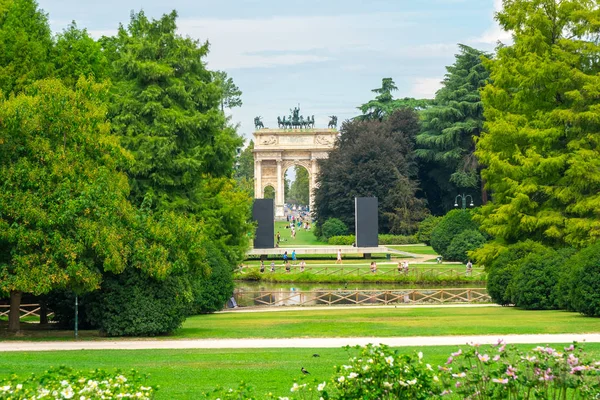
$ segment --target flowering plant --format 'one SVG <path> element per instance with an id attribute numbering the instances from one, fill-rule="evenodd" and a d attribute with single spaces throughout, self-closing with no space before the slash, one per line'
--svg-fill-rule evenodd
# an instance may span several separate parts
<path id="1" fill-rule="evenodd" d="M 51 369 L 40 376 L 33 375 L 25 379 L 21 379 L 16 376 L 0 380 L 0 399 L 74 399 L 81 400 L 127 398 L 133 398 L 143 400 L 153 399 L 157 388 L 143 385 L 144 378 L 140 377 L 135 371 L 131 371 L 125 376 L 119 371 L 109 373 L 102 370 L 96 370 L 88 372 L 82 372 L 64 367 Z"/>
<path id="2" fill-rule="evenodd" d="M 444 395 L 457 394 L 460 398 L 479 399 L 579 399 L 597 398 L 600 393 L 600 362 L 594 362 L 586 358 L 581 347 L 576 343 L 559 350 L 549 347 L 538 346 L 526 354 L 512 346 L 508 347 L 504 341 L 500 340 L 495 345 L 482 347 L 474 343 L 451 354 L 444 366 L 438 366 L 444 386 Z"/>

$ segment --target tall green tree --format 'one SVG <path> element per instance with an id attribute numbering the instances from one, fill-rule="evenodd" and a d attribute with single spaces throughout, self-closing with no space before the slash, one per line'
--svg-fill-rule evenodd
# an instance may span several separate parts
<path id="1" fill-rule="evenodd" d="M 242 102 L 241 97 L 242 93 L 238 86 L 234 83 L 232 78 L 227 76 L 227 72 L 221 71 L 214 72 L 215 79 L 217 83 L 221 90 L 221 111 L 224 112 L 224 109 L 227 108 L 242 107 Z"/>
<path id="2" fill-rule="evenodd" d="M 39 79 L 50 77 L 52 72 L 51 54 L 53 43 L 47 15 L 40 10 L 35 0 L 9 0 L 0 4 L 0 92 L 7 96 L 13 93 L 19 93 L 27 86 Z"/>
<path id="3" fill-rule="evenodd" d="M 55 38 L 55 44 L 53 47 L 51 56 L 54 67 L 54 76 L 59 77 L 67 86 L 75 86 L 80 76 L 91 77 L 98 81 L 108 78 L 109 70 L 108 71 L 109 64 L 99 42 L 90 37 L 86 29 L 79 29 L 74 21 L 59 34 Z"/>
<path id="4" fill-rule="evenodd" d="M 389 118 L 382 121 L 347 121 L 342 125 L 339 137 L 329 158 L 320 162 L 320 172 L 317 178 L 318 186 L 315 192 L 313 215 L 316 219 L 318 226 L 330 218 L 339 218 L 352 230 L 354 226 L 354 197 L 375 196 L 379 201 L 380 230 L 384 233 L 393 232 L 413 233 L 416 229 L 416 221 L 411 218 L 402 218 L 410 214 L 419 215 L 426 213 L 425 202 L 416 198 L 417 186 L 414 181 L 417 171 L 413 149 L 415 136 L 418 132 L 419 126 L 418 116 L 414 110 L 406 108 L 395 111 Z M 404 209 L 410 209 L 410 213 L 405 213 Z"/>
<path id="5" fill-rule="evenodd" d="M 248 192 L 252 198 L 254 195 L 254 153 L 253 155 L 254 143 L 251 139 L 247 146 L 241 152 L 236 162 L 236 167 L 234 176 L 239 186 Z"/>
<path id="6" fill-rule="evenodd" d="M 132 13 L 128 28 L 121 26 L 115 38 L 103 40 L 103 45 L 113 62 L 112 78 L 115 84 L 111 112 L 111 118 L 115 131 L 121 136 L 124 147 L 133 153 L 136 161 L 128 171 L 132 179 L 132 193 L 135 203 L 140 204 L 146 195 L 154 196 L 156 207 L 195 212 L 202 208 L 203 199 L 197 189 L 204 177 L 232 177 L 236 149 L 242 145 L 242 141 L 233 128 L 227 125 L 224 115 L 219 108 L 222 96 L 221 86 L 213 79 L 213 73 L 205 68 L 204 59 L 208 52 L 208 43 L 201 44 L 195 40 L 178 35 L 176 31 L 177 12 L 173 11 L 157 20 L 149 20 L 143 12 Z"/>
<path id="7" fill-rule="evenodd" d="M 133 209 L 127 200 L 129 189 L 127 178 L 120 168 L 126 161 L 127 155 L 112 134 L 105 118 L 106 112 L 103 102 L 107 88 L 82 78 L 74 90 L 67 88 L 57 79 L 38 81 L 16 97 L 0 102 L 0 291 L 11 294 L 11 305 L 9 329 L 19 330 L 19 306 L 21 293 L 43 294 L 55 289 L 69 289 L 80 293 L 96 289 L 102 281 L 102 271 L 121 272 L 132 255 L 131 225 L 134 219 Z"/>
<path id="8" fill-rule="evenodd" d="M 295 166 L 295 180 L 291 184 L 289 190 L 289 194 L 286 201 L 301 205 L 309 205 L 309 177 L 308 172 L 305 167 L 299 166 Z"/>
<path id="9" fill-rule="evenodd" d="M 431 104 L 431 100 L 410 98 L 394 99 L 392 92 L 397 91 L 398 89 L 392 78 L 383 78 L 381 88 L 372 89 L 372 92 L 378 95 L 374 99 L 358 107 L 362 114 L 355 118 L 359 120 L 382 120 L 386 118 L 396 110 L 403 108 L 411 108 L 415 110 L 425 109 Z"/>
<path id="10" fill-rule="evenodd" d="M 598 112 L 600 105 L 600 45 L 597 39 L 599 14 L 597 2 L 584 0 L 513 0 L 504 2 L 504 9 L 495 17 L 505 30 L 513 32 L 514 45 L 498 47 L 496 59 L 485 61 L 491 72 L 491 83 L 486 86 L 482 94 L 486 120 L 484 133 L 477 142 L 476 155 L 485 166 L 482 175 L 493 194 L 493 201 L 484 206 L 479 217 L 482 227 L 497 238 L 496 242 L 483 249 L 481 254 L 492 258 L 500 246 L 529 238 L 553 246 L 566 245 L 580 247 L 600 240 L 600 123 Z"/>
<path id="11" fill-rule="evenodd" d="M 474 154 L 475 148 L 474 138 L 479 136 L 483 128 L 484 117 L 480 91 L 486 84 L 489 78 L 489 73 L 483 64 L 483 57 L 490 57 L 490 55 L 465 45 L 459 45 L 460 53 L 456 55 L 456 59 L 453 65 L 446 67 L 447 72 L 441 89 L 437 91 L 434 101 L 435 105 L 422 112 L 422 129 L 416 139 L 418 148 L 415 153 L 424 162 L 430 179 L 434 180 L 437 186 L 443 189 L 440 195 L 447 202 L 451 202 L 457 193 L 467 191 L 476 198 L 481 196 L 482 202 L 486 201 L 485 191 L 481 191 L 480 166 Z"/>

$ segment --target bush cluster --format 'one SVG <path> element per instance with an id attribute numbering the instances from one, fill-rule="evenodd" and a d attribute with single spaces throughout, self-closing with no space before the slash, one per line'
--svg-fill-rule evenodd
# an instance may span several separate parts
<path id="1" fill-rule="evenodd" d="M 348 234 L 348 227 L 339 219 L 335 218 L 331 218 L 326 221 L 323 224 L 320 228 L 321 237 L 327 241 L 330 238 L 334 236 L 342 236 Z"/>
<path id="2" fill-rule="evenodd" d="M 381 234 L 377 236 L 380 245 L 397 245 L 412 244 L 416 244 L 420 243 L 415 234 L 409 236 L 401 235 Z M 333 245 L 353 245 L 356 240 L 355 235 L 346 235 L 342 236 L 334 236 L 329 238 L 328 244 Z"/>
<path id="3" fill-rule="evenodd" d="M 236 390 L 218 389 L 205 397 L 213 399 L 242 399 L 273 398 L 282 400 L 305 399 L 339 400 L 360 399 L 366 400 L 397 399 L 470 399 L 474 400 L 501 399 L 590 399 L 600 397 L 600 383 L 598 379 L 600 363 L 589 358 L 577 343 L 561 349 L 539 346 L 528 352 L 523 352 L 499 340 L 495 345 L 483 346 L 473 343 L 460 348 L 449 356 L 445 364 L 436 368 L 426 363 L 421 352 L 411 355 L 402 354 L 384 345 L 357 346 L 358 354 L 350 358 L 347 365 L 336 366 L 334 376 L 329 381 L 309 383 L 293 383 L 290 389 L 290 395 L 283 397 L 271 394 L 261 397 L 254 397 L 249 387 L 244 383 Z"/>
<path id="4" fill-rule="evenodd" d="M 482 246 L 486 241 L 484 235 L 479 231 L 477 223 L 471 219 L 471 210 L 452 210 L 442 217 L 431 231 L 431 245 L 435 251 L 449 261 L 459 261 L 466 262 L 470 252 Z"/>
<path id="5" fill-rule="evenodd" d="M 433 230 L 438 224 L 442 219 L 442 217 L 438 217 L 436 216 L 430 215 L 418 224 L 418 230 L 416 234 L 417 240 L 421 243 L 423 243 L 427 245 L 431 245 L 431 234 Z"/>
<path id="6" fill-rule="evenodd" d="M 64 367 L 51 369 L 40 375 L 30 375 L 26 378 L 21 378 L 14 376 L 8 379 L 0 379 L 0 399 L 10 399 L 14 400 L 37 399 L 45 400 L 54 399 L 110 399 L 133 398 L 143 400 L 149 400 L 155 397 L 156 388 L 144 385 L 146 378 L 139 375 L 135 371 L 131 371 L 124 376 L 119 370 L 112 373 L 101 370 L 83 372 Z"/>

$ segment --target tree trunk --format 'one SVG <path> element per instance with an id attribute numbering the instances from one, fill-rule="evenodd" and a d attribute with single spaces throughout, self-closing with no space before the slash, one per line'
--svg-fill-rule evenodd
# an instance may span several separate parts
<path id="1" fill-rule="evenodd" d="M 40 312 L 39 310 L 40 316 L 40 324 L 48 324 L 48 311 L 47 304 L 45 298 L 41 298 L 40 301 Z"/>
<path id="2" fill-rule="evenodd" d="M 481 180 L 481 191 L 482 205 L 483 205 L 487 204 L 488 200 L 488 193 L 486 189 L 485 188 L 485 182 L 483 178 Z"/>
<path id="3" fill-rule="evenodd" d="M 10 300 L 9 321 L 8 330 L 11 332 L 18 332 L 20 329 L 20 308 L 21 302 L 22 292 L 18 291 L 10 291 Z"/>

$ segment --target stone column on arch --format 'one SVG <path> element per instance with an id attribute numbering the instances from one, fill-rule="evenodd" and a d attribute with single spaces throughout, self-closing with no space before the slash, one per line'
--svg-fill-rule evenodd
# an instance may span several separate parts
<path id="1" fill-rule="evenodd" d="M 254 184 L 255 182 L 254 197 L 257 198 L 263 198 L 264 196 L 262 185 L 262 162 L 261 160 L 257 160 L 255 161 L 254 170 Z"/>
<path id="2" fill-rule="evenodd" d="M 311 213 L 314 207 L 314 191 L 316 188 L 317 184 L 316 179 L 319 171 L 317 159 L 313 158 L 311 162 L 311 172 L 310 176 L 311 176 L 309 187 L 309 202 Z"/>
<path id="3" fill-rule="evenodd" d="M 285 215 L 284 214 L 284 180 L 282 168 L 282 160 L 277 158 L 277 186 L 275 200 L 275 217 L 278 219 L 283 219 Z"/>

